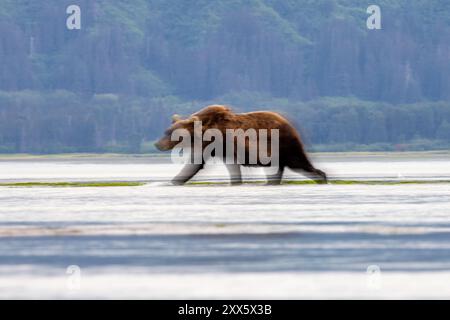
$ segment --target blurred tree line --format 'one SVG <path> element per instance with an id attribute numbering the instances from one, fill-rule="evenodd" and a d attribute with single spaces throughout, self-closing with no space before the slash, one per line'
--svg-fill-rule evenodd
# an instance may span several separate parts
<path id="1" fill-rule="evenodd" d="M 151 151 L 150 141 L 156 138 L 166 126 L 171 112 L 188 113 L 208 103 L 228 103 L 242 110 L 269 109 L 281 110 L 299 124 L 310 143 L 324 150 L 373 149 L 387 150 L 407 148 L 447 148 L 450 135 L 450 2 L 442 0 L 378 0 L 382 13 L 382 30 L 368 30 L 366 9 L 373 1 L 357 0 L 197 0 L 193 1 L 173 0 L 77 0 L 82 12 L 82 30 L 66 29 L 66 7 L 75 1 L 63 0 L 0 0 L 0 152 Z"/>
<path id="2" fill-rule="evenodd" d="M 180 113 L 186 116 L 214 101 L 185 102 L 176 97 L 153 98 L 127 97 L 111 94 L 100 94 L 84 99 L 68 91 L 54 91 L 47 93 L 31 91 L 0 92 L 0 152 L 5 153 L 23 152 L 44 153 L 71 152 L 154 152 L 152 141 L 156 140 L 170 124 L 170 118 L 173 113 Z M 238 112 L 261 109 L 275 110 L 287 116 L 300 130 L 307 146 L 315 146 L 314 150 L 321 151 L 370 150 L 376 151 L 393 150 L 420 150 L 450 148 L 450 104 L 446 102 L 425 102 L 410 104 L 397 104 L 369 102 L 353 98 L 323 98 L 306 102 L 293 102 L 287 99 L 276 99 L 253 92 L 239 92 L 216 98 L 214 102 L 229 104 Z"/>

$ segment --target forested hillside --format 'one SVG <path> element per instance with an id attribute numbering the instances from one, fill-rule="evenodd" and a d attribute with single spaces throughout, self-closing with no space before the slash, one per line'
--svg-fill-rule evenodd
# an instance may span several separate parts
<path id="1" fill-rule="evenodd" d="M 318 150 L 391 150 L 448 148 L 450 137 L 450 1 L 442 0 L 205 0 L 0 0 L 0 152 L 63 152 L 96 151 L 151 152 L 151 143 L 169 123 L 169 115 L 174 112 L 187 114 L 209 103 L 228 103 L 240 110 L 273 109 L 285 113 L 298 124 L 308 142 Z M 381 6 L 382 30 L 370 30 L 366 28 L 367 8 L 371 3 Z M 68 30 L 66 9 L 72 3 L 81 7 L 82 30 Z"/>

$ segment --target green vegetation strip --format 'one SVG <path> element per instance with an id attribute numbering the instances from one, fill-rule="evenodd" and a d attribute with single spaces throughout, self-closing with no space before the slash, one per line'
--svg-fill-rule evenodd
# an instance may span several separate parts
<path id="1" fill-rule="evenodd" d="M 0 187 L 131 187 L 142 186 L 146 184 L 146 182 L 128 182 L 123 182 L 34 182 L 12 183 L 0 183 Z M 450 180 L 330 180 L 328 184 L 335 185 L 394 185 L 417 184 L 441 184 L 450 183 Z M 312 180 L 287 180 L 282 183 L 284 185 L 308 185 L 321 184 Z M 194 182 L 190 182 L 186 185 L 198 185 L 211 186 L 218 185 L 228 185 L 229 183 L 225 181 L 221 182 L 205 181 Z M 265 184 L 265 181 L 248 181 L 243 184 Z"/>
<path id="2" fill-rule="evenodd" d="M 327 183 L 334 185 L 393 185 L 416 184 L 439 184 L 450 183 L 450 180 L 331 180 Z M 283 181 L 282 185 L 310 185 L 319 184 L 321 183 L 311 180 L 286 180 L 288 181 Z M 219 185 L 228 184 L 228 182 L 191 182 L 190 185 Z M 267 182 L 261 181 L 254 181 L 250 182 L 244 182 L 244 184 L 264 184 Z"/>
<path id="3" fill-rule="evenodd" d="M 400 181 L 392 180 L 333 180 L 328 182 L 330 184 L 343 185 L 392 185 L 413 184 L 433 184 L 450 183 L 450 180 L 398 180 Z M 282 184 L 301 184 L 299 185 L 306 184 L 318 184 L 314 181 L 287 181 Z"/>
<path id="4" fill-rule="evenodd" d="M 145 184 L 144 182 L 53 182 L 55 183 L 49 182 L 27 182 L 25 183 L 1 183 L 0 186 L 5 187 L 120 187 L 141 186 Z"/>

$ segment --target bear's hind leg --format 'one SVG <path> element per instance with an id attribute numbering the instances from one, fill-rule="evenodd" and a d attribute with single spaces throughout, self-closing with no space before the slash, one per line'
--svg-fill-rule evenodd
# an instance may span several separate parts
<path id="1" fill-rule="evenodd" d="M 317 183 L 326 184 L 328 183 L 328 181 L 326 173 L 320 170 L 315 168 L 311 165 L 306 165 L 308 166 L 301 167 L 293 166 L 295 167 L 290 167 L 292 170 L 300 173 L 304 173 L 311 179 L 317 182 Z"/>
<path id="2" fill-rule="evenodd" d="M 306 171 L 307 175 L 311 175 L 310 177 L 317 182 L 322 184 L 326 184 L 328 183 L 328 179 L 326 173 L 321 170 L 317 169 L 313 167 L 312 169 L 311 167 L 311 171 Z"/>
<path id="3" fill-rule="evenodd" d="M 242 184 L 242 178 L 241 169 L 239 164 L 227 164 L 226 166 L 230 176 L 231 185 L 238 185 Z"/>
<path id="4" fill-rule="evenodd" d="M 284 166 L 280 166 L 275 174 L 267 175 L 267 185 L 280 185 L 282 181 L 282 178 L 284 170 Z"/>

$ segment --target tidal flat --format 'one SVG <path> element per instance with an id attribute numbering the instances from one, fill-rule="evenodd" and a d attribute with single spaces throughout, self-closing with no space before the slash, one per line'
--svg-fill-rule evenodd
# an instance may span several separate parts
<path id="1" fill-rule="evenodd" d="M 332 183 L 325 185 L 316 184 L 297 174 L 287 171 L 283 186 L 265 186 L 263 170 L 244 169 L 244 178 L 248 183 L 238 186 L 227 186 L 227 171 L 221 165 L 209 165 L 190 185 L 179 187 L 170 185 L 169 180 L 181 168 L 163 157 L 82 156 L 0 159 L 0 298 L 314 298 L 450 298 L 450 156 L 446 154 L 410 154 L 312 154 L 313 161 L 329 173 Z M 68 286 L 70 265 L 81 269 L 80 287 Z"/>

